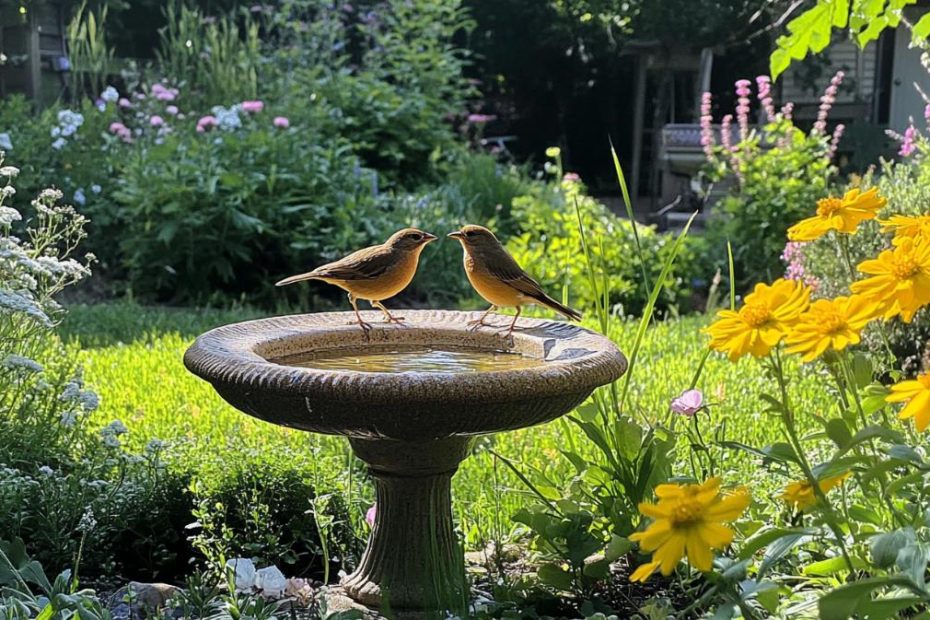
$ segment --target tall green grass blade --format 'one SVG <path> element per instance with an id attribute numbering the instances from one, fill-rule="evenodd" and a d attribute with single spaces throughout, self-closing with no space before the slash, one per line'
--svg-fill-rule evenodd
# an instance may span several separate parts
<path id="1" fill-rule="evenodd" d="M 731 242 L 728 239 L 727 243 L 728 257 L 729 280 L 730 290 L 730 309 L 735 311 L 736 307 L 736 293 L 735 270 L 734 259 Z"/>
<path id="2" fill-rule="evenodd" d="M 610 146 L 612 158 L 623 198 L 626 211 L 631 224 L 643 279 L 644 291 L 648 294 L 651 287 L 645 265 L 645 259 L 638 231 L 637 222 L 635 218 L 631 200 L 623 171 L 611 139 L 610 139 Z"/>
<path id="3" fill-rule="evenodd" d="M 636 365 L 638 355 L 645 335 L 652 318 L 657 300 L 663 288 L 663 284 L 667 279 L 692 224 L 698 213 L 696 211 L 689 219 L 684 228 L 677 238 L 671 252 L 665 262 L 656 284 L 653 286 L 639 324 L 634 342 L 629 358 L 629 366 L 623 378 L 623 386 L 621 390 L 618 414 L 623 412 L 628 395 L 631 381 Z"/>

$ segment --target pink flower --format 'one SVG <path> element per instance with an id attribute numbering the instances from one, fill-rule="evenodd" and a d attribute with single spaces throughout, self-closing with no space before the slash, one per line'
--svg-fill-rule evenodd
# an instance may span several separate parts
<path id="1" fill-rule="evenodd" d="M 124 109 L 132 107 L 130 100 L 124 97 L 123 97 L 118 100 L 118 105 L 120 108 L 124 108 Z"/>
<path id="2" fill-rule="evenodd" d="M 287 129 L 290 125 L 289 118 L 282 116 L 278 116 L 273 119 L 273 126 L 277 128 L 283 129 Z"/>
<path id="3" fill-rule="evenodd" d="M 710 92 L 704 92 L 702 95 L 700 113 L 700 132 L 701 136 L 700 141 L 707 159 L 709 160 L 713 159 L 715 142 L 714 135 L 712 109 L 712 96 Z"/>
<path id="4" fill-rule="evenodd" d="M 832 159 L 835 155 L 840 141 L 845 130 L 845 125 L 841 124 L 837 124 L 834 130 L 831 140 L 829 153 L 829 157 Z"/>
<path id="5" fill-rule="evenodd" d="M 727 114 L 722 118 L 720 130 L 721 132 L 721 143 L 727 151 L 733 151 L 731 126 L 732 122 L 732 115 Z"/>
<path id="6" fill-rule="evenodd" d="M 126 129 L 126 126 L 122 123 L 117 121 L 110 124 L 109 129 L 110 133 L 117 134 Z"/>
<path id="7" fill-rule="evenodd" d="M 109 132 L 117 136 L 126 143 L 132 142 L 132 138 L 131 131 L 122 123 L 117 121 L 110 124 L 109 128 Z"/>
<path id="8" fill-rule="evenodd" d="M 153 115 L 149 120 L 151 126 L 156 127 L 162 126 L 164 124 L 164 120 L 161 116 L 157 115 Z"/>
<path id="9" fill-rule="evenodd" d="M 929 125 L 930 123 L 930 103 L 928 103 L 925 107 L 924 112 L 924 116 L 925 120 Z"/>
<path id="10" fill-rule="evenodd" d="M 692 416 L 703 408 L 703 395 L 701 391 L 696 389 L 690 389 L 685 391 L 678 397 L 672 400 L 670 406 L 671 410 L 676 413 L 688 417 Z"/>
<path id="11" fill-rule="evenodd" d="M 170 88 L 172 89 L 167 88 L 160 83 L 152 84 L 151 91 L 155 98 L 160 101 L 173 101 L 179 93 L 178 89 Z"/>
<path id="12" fill-rule="evenodd" d="M 203 133 L 214 127 L 218 126 L 218 122 L 215 116 L 210 115 L 206 115 L 199 119 L 195 130 L 199 133 Z"/>
<path id="13" fill-rule="evenodd" d="M 916 150 L 915 141 L 917 137 L 917 129 L 911 124 L 905 131 L 899 152 L 899 155 L 903 157 L 910 157 Z"/>
<path id="14" fill-rule="evenodd" d="M 259 100 L 252 100 L 248 101 L 243 101 L 241 105 L 243 111 L 250 113 L 259 113 L 263 110 L 264 106 L 263 102 Z"/>
<path id="15" fill-rule="evenodd" d="M 366 513 L 365 519 L 369 526 L 369 527 L 373 527 L 375 523 L 377 512 L 377 503 L 374 503 L 368 510 Z"/>
<path id="16" fill-rule="evenodd" d="M 813 127 L 812 134 L 817 135 L 821 135 L 825 133 L 827 124 L 827 119 L 830 111 L 835 102 L 839 87 L 844 79 L 845 73 L 842 71 L 838 71 L 831 80 L 830 84 L 825 90 L 823 95 L 820 99 L 821 103 L 818 110 L 818 115 Z"/>
<path id="17" fill-rule="evenodd" d="M 768 75 L 760 75 L 756 77 L 756 81 L 758 89 L 758 98 L 762 106 L 768 120 L 774 119 L 775 115 L 775 111 L 773 101 L 771 95 L 771 81 Z"/>
<path id="18" fill-rule="evenodd" d="M 166 108 L 166 112 L 171 115 L 177 115 L 179 111 L 178 107 L 174 105 L 168 105 Z"/>
<path id="19" fill-rule="evenodd" d="M 494 115 L 490 115 L 475 113 L 467 115 L 467 122 L 473 124 L 483 124 L 494 121 L 497 117 Z"/>
<path id="20" fill-rule="evenodd" d="M 566 172 L 563 176 L 562 182 L 566 182 L 577 183 L 581 181 L 581 177 L 577 173 L 571 172 Z"/>
<path id="21" fill-rule="evenodd" d="M 742 79 L 735 82 L 736 90 L 738 97 L 736 111 L 740 137 L 741 141 L 745 141 L 748 137 L 749 131 L 749 121 L 750 103 L 749 96 L 751 93 L 749 80 Z"/>

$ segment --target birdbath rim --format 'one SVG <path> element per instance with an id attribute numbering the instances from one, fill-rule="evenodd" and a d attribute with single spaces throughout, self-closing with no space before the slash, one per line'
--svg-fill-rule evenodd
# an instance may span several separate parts
<path id="1" fill-rule="evenodd" d="M 506 342 L 496 329 L 468 330 L 468 323 L 481 315 L 476 312 L 433 310 L 404 310 L 404 325 L 378 324 L 376 312 L 365 316 L 375 326 L 368 339 L 355 324 L 352 312 L 300 314 L 245 321 L 216 328 L 199 336 L 183 358 L 188 370 L 211 383 L 228 402 L 252 415 L 271 422 L 322 433 L 363 437 L 379 436 L 404 440 L 466 434 L 492 433 L 546 422 L 555 415 L 542 416 L 542 408 L 523 404 L 576 394 L 583 400 L 594 388 L 614 381 L 626 372 L 627 360 L 612 341 L 602 335 L 575 325 L 545 319 L 521 319 L 509 350 L 545 362 L 528 368 L 460 373 L 393 373 L 320 369 L 285 365 L 272 360 L 322 348 L 355 351 L 373 346 L 445 346 L 488 351 L 501 350 Z M 488 418 L 460 415 L 465 401 L 471 407 L 494 404 L 502 406 L 487 408 Z M 339 402 L 339 419 L 324 415 L 330 404 Z M 414 414 L 405 422 L 387 415 L 400 410 Z M 307 411 L 287 411 L 277 399 L 290 399 L 292 410 L 298 407 Z M 416 433 L 413 424 L 433 426 L 433 432 Z M 364 405 L 376 405 L 367 411 L 371 420 L 359 420 Z M 492 419 L 495 407 L 505 414 Z"/>

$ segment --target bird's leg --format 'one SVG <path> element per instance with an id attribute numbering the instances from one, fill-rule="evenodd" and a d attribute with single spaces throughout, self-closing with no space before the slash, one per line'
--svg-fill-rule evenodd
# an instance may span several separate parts
<path id="1" fill-rule="evenodd" d="M 381 310 L 385 316 L 384 322 L 389 323 L 400 323 L 404 321 L 404 317 L 398 317 L 392 316 L 383 304 L 379 301 L 370 301 L 372 306 Z"/>
<path id="2" fill-rule="evenodd" d="M 370 340 L 370 335 L 369 333 L 372 328 L 372 326 L 361 318 L 361 316 L 357 307 L 356 297 L 352 293 L 348 293 L 348 298 L 352 306 L 356 316 L 359 325 L 362 329 L 364 333 L 366 340 Z"/>
<path id="3" fill-rule="evenodd" d="M 515 328 L 517 321 L 521 314 L 522 310 L 522 306 L 516 306 L 516 313 L 510 325 L 506 336 L 509 340 L 509 344 L 511 347 L 514 345 L 513 332 Z"/>
<path id="4" fill-rule="evenodd" d="M 472 331 L 476 330 L 482 326 L 489 326 L 490 324 L 485 321 L 486 317 L 493 311 L 497 310 L 497 306 L 491 305 L 484 313 L 479 319 L 468 322 L 469 330 Z"/>

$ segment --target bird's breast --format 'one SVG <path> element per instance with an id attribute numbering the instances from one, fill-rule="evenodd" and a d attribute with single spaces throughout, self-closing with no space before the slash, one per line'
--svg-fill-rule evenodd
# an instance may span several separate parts
<path id="1" fill-rule="evenodd" d="M 464 263 L 466 274 L 471 284 L 478 294 L 491 304 L 496 306 L 513 307 L 527 303 L 524 295 L 508 284 L 492 274 L 482 265 L 469 255 L 465 256 Z"/>

